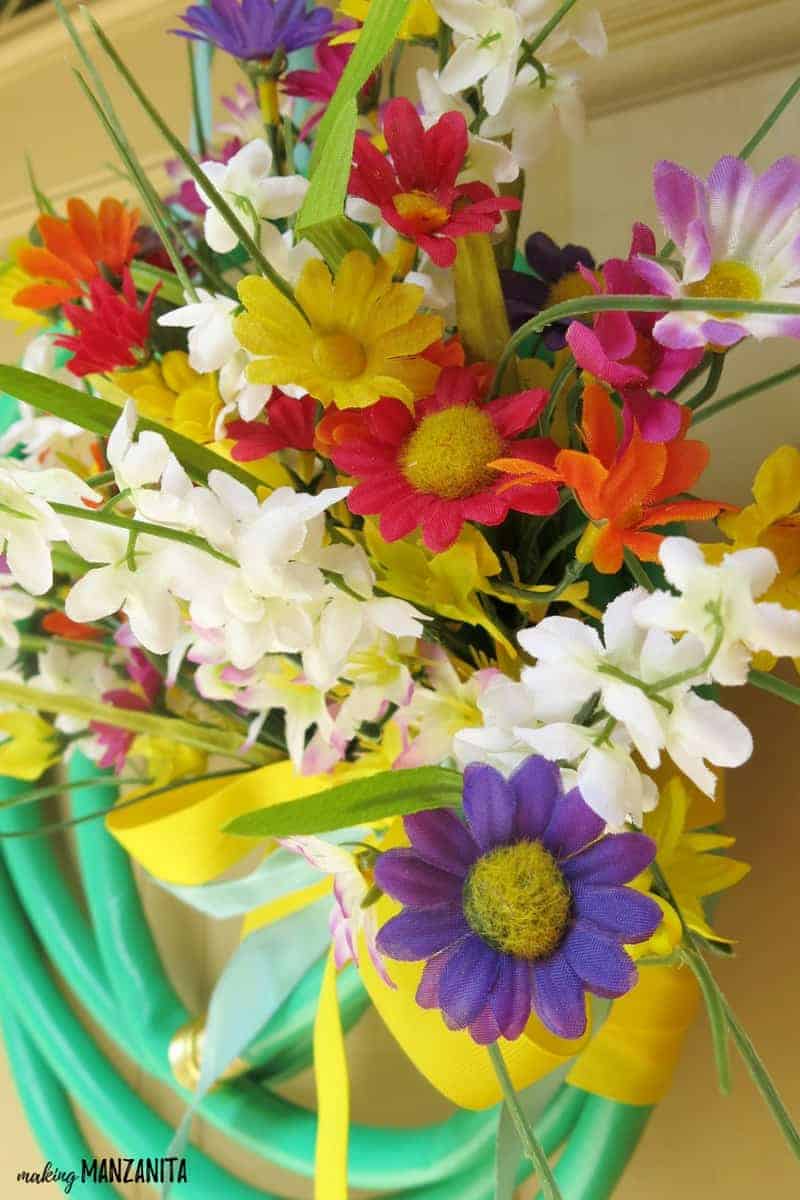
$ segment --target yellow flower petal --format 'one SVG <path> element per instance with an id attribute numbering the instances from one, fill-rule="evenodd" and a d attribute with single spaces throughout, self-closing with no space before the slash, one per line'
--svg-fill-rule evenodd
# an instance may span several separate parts
<path id="1" fill-rule="evenodd" d="M 800 504 L 800 451 L 789 445 L 784 445 L 775 450 L 762 464 L 757 473 L 753 485 L 753 495 L 765 519 L 765 524 L 770 524 L 794 511 Z"/>

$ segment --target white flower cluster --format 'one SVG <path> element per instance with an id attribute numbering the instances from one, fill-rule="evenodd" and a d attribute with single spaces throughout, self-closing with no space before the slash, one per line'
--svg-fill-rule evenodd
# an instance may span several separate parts
<path id="1" fill-rule="evenodd" d="M 660 765 L 662 752 L 707 795 L 714 795 L 716 777 L 710 767 L 735 767 L 746 761 L 752 752 L 752 736 L 738 717 L 694 689 L 713 683 L 730 685 L 745 684 L 752 655 L 757 651 L 796 656 L 800 654 L 800 615 L 776 604 L 756 602 L 774 580 L 778 565 L 770 551 L 758 548 L 729 554 L 718 567 L 706 564 L 699 546 L 685 538 L 668 538 L 662 544 L 661 557 L 667 580 L 677 593 L 634 589 L 619 596 L 605 611 L 602 637 L 581 620 L 550 616 L 518 636 L 521 646 L 536 662 L 523 670 L 519 682 L 495 675 L 478 699 L 484 725 L 459 731 L 453 742 L 460 765 L 484 760 L 507 772 L 533 751 L 561 764 L 575 779 L 589 805 L 612 825 L 642 821 L 642 814 L 655 806 L 659 795 L 652 779 L 638 768 L 636 755 L 651 771 Z"/>

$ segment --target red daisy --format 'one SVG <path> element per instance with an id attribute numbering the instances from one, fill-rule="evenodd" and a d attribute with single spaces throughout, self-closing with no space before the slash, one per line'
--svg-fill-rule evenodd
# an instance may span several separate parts
<path id="1" fill-rule="evenodd" d="M 416 243 L 440 267 L 451 267 L 456 255 L 455 238 L 473 233 L 490 232 L 500 221 L 502 211 L 520 208 L 520 200 L 510 197 L 498 197 L 485 183 L 473 182 L 456 185 L 456 179 L 464 164 L 468 148 L 468 132 L 464 116 L 457 112 L 446 112 L 426 131 L 411 101 L 401 97 L 390 101 L 384 109 L 383 131 L 391 156 L 391 164 L 364 133 L 359 133 L 354 144 L 354 163 L 349 185 L 350 193 L 379 207 L 384 220 L 402 235 Z"/>
<path id="2" fill-rule="evenodd" d="M 283 449 L 312 450 L 314 446 L 315 421 L 318 403 L 307 394 L 296 400 L 275 387 L 264 411 L 268 421 L 257 420 L 253 421 L 235 420 L 226 425 L 226 436 L 235 440 L 230 456 L 236 461 L 245 462 L 257 460 Z"/>
<path id="3" fill-rule="evenodd" d="M 346 502 L 353 513 L 380 516 L 380 532 L 388 542 L 400 539 L 420 527 L 424 544 L 435 553 L 446 550 L 456 540 L 465 521 L 498 526 L 512 509 L 538 515 L 551 514 L 558 506 L 558 490 L 553 482 L 517 485 L 490 464 L 511 454 L 551 468 L 559 448 L 549 439 L 520 436 L 532 428 L 547 402 L 548 393 L 541 389 L 529 390 L 481 403 L 481 378 L 486 376 L 482 363 L 475 367 L 447 367 L 442 371 L 434 394 L 418 402 L 413 413 L 402 403 L 388 397 L 363 410 L 328 410 L 317 428 L 317 446 L 340 470 L 358 479 Z"/>
<path id="4" fill-rule="evenodd" d="M 137 303 L 136 289 L 128 268 L 123 271 L 122 294 L 118 293 L 108 281 L 99 275 L 89 283 L 89 297 L 92 307 L 73 304 L 64 304 L 64 313 L 77 333 L 59 337 L 54 344 L 75 351 L 67 366 L 71 373 L 80 377 L 93 373 L 101 373 L 124 367 L 140 366 L 149 337 L 151 310 L 159 285 L 152 290 L 140 309 Z"/>

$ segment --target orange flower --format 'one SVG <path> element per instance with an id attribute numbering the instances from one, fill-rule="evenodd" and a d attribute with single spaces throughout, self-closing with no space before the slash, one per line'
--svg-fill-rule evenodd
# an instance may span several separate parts
<path id="1" fill-rule="evenodd" d="M 679 435 L 668 444 L 644 441 L 635 423 L 628 445 L 620 445 L 616 411 L 607 391 L 594 383 L 584 389 L 581 432 L 587 451 L 562 450 L 556 458 L 554 470 L 558 481 L 570 487 L 591 520 L 578 546 L 577 558 L 592 563 L 604 575 L 619 572 L 626 547 L 643 561 L 656 561 L 663 536 L 650 530 L 676 522 L 711 519 L 728 506 L 717 502 L 697 500 L 667 500 L 692 488 L 708 464 L 709 448 L 702 442 L 685 439 L 691 415 L 688 409 L 682 410 L 683 423 Z M 518 482 L 544 482 L 544 468 L 521 460 L 505 459 L 491 465 L 522 478 Z"/>
<path id="2" fill-rule="evenodd" d="M 74 641 L 101 641 L 106 635 L 103 630 L 90 625 L 72 621 L 66 614 L 58 610 L 54 610 L 45 614 L 41 625 L 46 632 Z"/>
<path id="3" fill-rule="evenodd" d="M 37 309 L 53 308 L 82 295 L 81 284 L 97 277 L 100 263 L 117 276 L 133 257 L 137 249 L 133 239 L 141 218 L 138 210 L 129 210 L 118 200 L 107 197 L 101 201 L 97 214 L 81 199 L 71 198 L 67 203 L 67 219 L 43 213 L 36 221 L 43 246 L 26 245 L 18 253 L 18 263 L 25 271 L 41 281 L 28 285 L 15 295 L 14 302 L 22 306 Z"/>

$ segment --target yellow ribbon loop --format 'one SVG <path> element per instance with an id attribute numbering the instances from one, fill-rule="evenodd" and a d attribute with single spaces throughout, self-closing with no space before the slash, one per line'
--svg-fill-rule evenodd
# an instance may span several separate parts
<path id="1" fill-rule="evenodd" d="M 318 1115 L 314 1200 L 347 1200 L 347 1172 L 349 1117 L 349 1080 L 336 984 L 336 968 L 332 947 L 326 963 L 314 1028 L 313 1043 Z"/>

